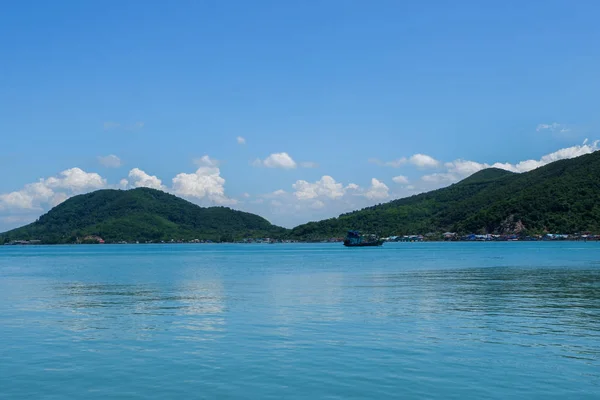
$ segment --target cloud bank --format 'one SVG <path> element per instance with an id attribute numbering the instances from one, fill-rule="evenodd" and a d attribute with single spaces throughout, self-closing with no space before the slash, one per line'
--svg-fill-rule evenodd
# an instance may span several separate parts
<path id="1" fill-rule="evenodd" d="M 442 162 L 428 155 L 419 153 L 387 163 L 376 163 L 384 166 L 413 165 L 416 171 L 423 169 L 433 169 L 434 171 L 414 178 L 403 175 L 388 177 L 389 182 L 379 177 L 374 177 L 360 185 L 354 182 L 337 181 L 333 176 L 324 174 L 317 180 L 297 179 L 287 187 L 272 188 L 270 192 L 241 193 L 235 198 L 228 196 L 225 185 L 226 181 L 219 167 L 222 162 L 206 155 L 193 161 L 197 166 L 195 172 L 179 172 L 170 180 L 166 181 L 140 168 L 134 168 L 114 184 L 109 184 L 105 178 L 95 172 L 88 172 L 78 168 L 67 169 L 55 175 L 25 185 L 19 190 L 0 194 L 0 225 L 7 226 L 25 221 L 32 221 L 43 212 L 74 195 L 105 188 L 126 189 L 145 187 L 162 190 L 183 197 L 200 205 L 234 205 L 240 209 L 258 213 L 277 223 L 288 226 L 313 220 L 336 216 L 342 213 L 445 186 L 458 181 L 485 168 L 495 167 L 518 173 L 530 171 L 555 161 L 572 158 L 598 151 L 600 147 L 599 141 L 590 142 L 586 140 L 582 144 L 560 149 L 536 159 L 529 159 L 513 163 L 507 162 L 488 163 L 462 159 L 446 162 Z M 260 166 L 267 168 L 294 169 L 300 166 L 309 167 L 308 163 L 296 163 L 288 153 L 273 153 L 260 162 Z M 110 167 L 120 166 L 120 158 L 110 155 L 97 159 Z M 259 187 L 268 187 L 270 182 L 263 182 Z"/>
<path id="2" fill-rule="evenodd" d="M 4 194 L 0 194 L 0 210 L 40 210 L 45 206 L 56 206 L 68 198 L 73 195 L 103 188 L 107 186 L 106 180 L 96 173 L 88 173 L 79 168 L 72 168 L 60 172 L 57 176 L 39 180 L 39 181 L 25 185 L 21 190 Z"/>
<path id="3" fill-rule="evenodd" d="M 527 172 L 538 168 L 553 162 L 565 159 L 569 159 L 592 153 L 600 149 L 599 141 L 595 141 L 591 143 L 586 139 L 582 144 L 560 149 L 552 153 L 543 156 L 538 160 L 526 160 L 513 164 L 506 162 L 498 162 L 491 164 L 459 159 L 444 164 L 446 171 L 438 173 L 423 176 L 422 180 L 426 182 L 437 183 L 453 183 L 465 178 L 470 175 L 481 170 L 492 167 L 506 170 L 511 172 L 520 173 Z"/>

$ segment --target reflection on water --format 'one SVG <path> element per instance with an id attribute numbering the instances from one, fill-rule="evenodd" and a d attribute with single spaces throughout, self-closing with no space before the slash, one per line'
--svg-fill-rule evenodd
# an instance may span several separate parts
<path id="1" fill-rule="evenodd" d="M 473 268 L 469 269 L 383 274 L 370 277 L 370 284 L 363 286 L 364 290 L 384 291 L 387 297 L 377 299 L 377 317 L 413 319 L 417 325 L 426 321 L 436 320 L 435 328 L 444 327 L 436 333 L 429 330 L 428 340 L 446 340 L 449 332 L 460 340 L 556 348 L 564 357 L 590 356 L 588 360 L 597 362 L 600 350 L 600 270 L 572 269 Z M 368 314 L 371 307 L 358 303 L 354 306 Z M 452 321 L 452 326 L 444 326 L 443 321 Z M 551 336 L 552 340 L 541 339 L 537 336 Z"/>
<path id="2" fill-rule="evenodd" d="M 145 284 L 108 284 L 73 282 L 55 285 L 53 289 L 53 301 L 42 306 L 63 314 L 63 318 L 56 318 L 52 320 L 67 329 L 79 332 L 82 337 L 88 339 L 92 338 L 97 339 L 101 334 L 96 330 L 108 330 L 117 335 L 129 332 L 136 332 L 139 338 L 151 338 L 153 331 L 163 331 L 175 328 L 197 331 L 221 331 L 225 322 L 221 315 L 225 310 L 223 290 L 219 281 L 193 282 L 193 281 L 170 287 Z"/>
<path id="3" fill-rule="evenodd" d="M 456 306 L 456 311 L 497 310 L 512 312 L 530 308 L 534 309 L 555 308 L 576 309 L 582 307 L 597 311 L 600 306 L 600 270 L 578 269 L 530 269 L 508 268 L 472 268 L 469 269 L 429 271 L 425 272 L 414 271 L 401 273 L 374 275 L 370 277 L 371 285 L 374 290 L 385 288 L 386 293 L 407 292 L 415 293 L 430 298 L 445 298 L 452 301 L 440 303 L 437 309 Z"/>
<path id="4" fill-rule="evenodd" d="M 394 254 L 393 248 L 376 252 L 343 252 L 333 247 L 265 247 L 224 247 L 224 251 L 197 252 L 175 247 L 167 252 L 138 250 L 103 250 L 86 259 L 85 254 L 51 257 L 0 257 L 0 337 L 4 338 L 0 353 L 0 377 L 10 377 L 2 384 L 10 398 L 36 398 L 43 394 L 58 398 L 89 397 L 100 398 L 137 396 L 141 398 L 189 397 L 201 393 L 207 397 L 305 398 L 310 397 L 355 398 L 513 398 L 518 393 L 524 398 L 594 398 L 600 386 L 600 270 L 595 263 L 598 251 L 572 253 L 567 266 L 553 265 L 555 259 L 567 259 L 564 249 L 546 256 L 515 244 L 510 253 L 499 248 L 435 247 L 433 252 L 416 245 Z"/>

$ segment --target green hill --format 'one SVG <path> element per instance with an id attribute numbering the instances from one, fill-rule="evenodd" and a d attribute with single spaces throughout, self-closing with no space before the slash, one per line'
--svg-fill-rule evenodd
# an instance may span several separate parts
<path id="1" fill-rule="evenodd" d="M 600 232 L 600 151 L 572 159 L 558 161 L 526 173 L 516 174 L 498 169 L 486 169 L 448 187 L 356 211 L 327 220 L 300 225 L 292 230 L 291 237 L 307 239 L 341 236 L 349 229 L 356 229 L 366 232 L 375 232 L 385 236 L 450 231 L 462 233 L 501 233 L 524 232 L 534 233 L 549 232 L 573 233 L 585 231 Z"/>
<path id="2" fill-rule="evenodd" d="M 202 208 L 178 197 L 157 190 L 142 188 L 125 191 L 115 190 L 102 190 L 71 198 L 53 209 L 33 223 L 0 235 L 0 243 L 12 240 L 41 240 L 45 243 L 72 243 L 88 235 L 98 235 L 108 242 L 125 241 L 147 241 L 205 239 L 216 241 L 226 241 L 255 237 L 268 237 L 311 240 L 343 236 L 350 229 L 387 235 L 438 233 L 446 231 L 462 233 L 555 233 L 600 232 L 600 151 L 572 159 L 558 161 L 526 173 L 518 174 L 492 168 L 484 170 L 448 187 L 352 212 L 331 219 L 304 224 L 289 230 L 272 225 L 265 219 L 256 215 L 221 207 Z"/>
<path id="3" fill-rule="evenodd" d="M 284 228 L 276 227 L 260 216 L 223 207 L 215 207 L 203 208 L 170 194 L 147 188 L 140 188 L 126 191 L 116 190 L 102 190 L 70 198 L 39 218 L 36 222 L 0 235 L 0 243 L 12 240 L 40 240 L 44 243 L 71 243 L 88 235 L 96 235 L 108 242 L 125 241 L 146 241 L 203 239 L 217 241 L 226 241 L 248 237 L 264 237 L 281 235 L 285 232 Z"/>

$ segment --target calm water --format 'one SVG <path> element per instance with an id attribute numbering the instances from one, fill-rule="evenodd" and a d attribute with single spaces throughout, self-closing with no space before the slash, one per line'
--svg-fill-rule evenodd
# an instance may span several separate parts
<path id="1" fill-rule="evenodd" d="M 339 245 L 183 245 L 0 247 L 0 398 L 96 399 L 117 398 L 283 398 L 294 399 L 317 398 L 528 398 L 600 398 L 600 243 L 391 243 L 377 249 L 347 249 Z"/>

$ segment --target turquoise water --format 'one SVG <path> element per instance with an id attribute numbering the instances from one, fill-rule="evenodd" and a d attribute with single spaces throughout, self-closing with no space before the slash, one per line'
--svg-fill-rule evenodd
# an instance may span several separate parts
<path id="1" fill-rule="evenodd" d="M 348 249 L 338 244 L 254 245 L 158 245 L 19 247 L 0 246 L 0 398 L 20 399 L 193 398 L 327 398 L 331 399 L 370 398 L 543 399 L 600 398 L 600 243 L 408 243 L 386 244 L 381 248 Z"/>

